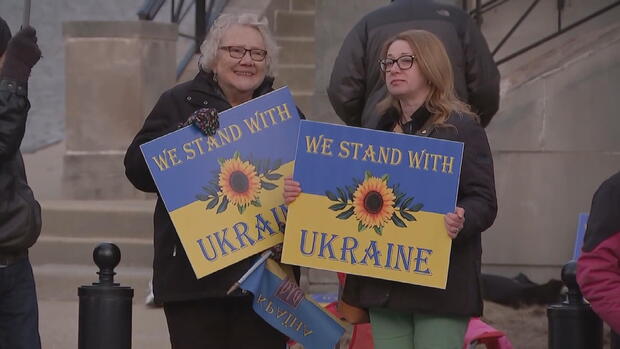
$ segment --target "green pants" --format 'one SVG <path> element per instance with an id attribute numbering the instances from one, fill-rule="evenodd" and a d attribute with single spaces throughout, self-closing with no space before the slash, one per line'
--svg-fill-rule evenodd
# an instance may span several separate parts
<path id="1" fill-rule="evenodd" d="M 371 308 L 369 313 L 375 349 L 462 349 L 465 334 L 470 318 L 457 316 L 452 317 L 444 316 L 436 316 L 418 313 L 404 313 L 382 308 Z"/>

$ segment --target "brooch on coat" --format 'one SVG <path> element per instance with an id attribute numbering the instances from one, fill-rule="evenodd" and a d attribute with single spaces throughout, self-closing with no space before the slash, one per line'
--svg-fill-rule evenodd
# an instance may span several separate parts
<path id="1" fill-rule="evenodd" d="M 183 123 L 179 125 L 179 128 L 187 126 L 193 124 L 202 132 L 208 136 L 213 136 L 216 132 L 220 125 L 219 122 L 219 116 L 217 110 L 213 108 L 202 108 L 193 112 L 189 118 Z"/>

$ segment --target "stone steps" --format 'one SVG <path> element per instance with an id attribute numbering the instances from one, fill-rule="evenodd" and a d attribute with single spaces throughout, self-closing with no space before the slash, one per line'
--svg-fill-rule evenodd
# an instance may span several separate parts
<path id="1" fill-rule="evenodd" d="M 42 208 L 43 230 L 42 237 L 46 236 L 84 238 L 88 237 L 115 236 L 125 238 L 152 239 L 152 218 L 156 200 L 51 200 L 40 202 Z"/>
<path id="2" fill-rule="evenodd" d="M 278 9 L 275 10 L 274 31 L 275 35 L 279 37 L 314 37 L 314 27 L 315 11 L 284 10 Z"/>
<path id="3" fill-rule="evenodd" d="M 78 300 L 77 291 L 78 287 L 91 284 L 98 281 L 98 269 L 92 262 L 88 265 L 82 264 L 33 264 L 33 269 L 39 301 L 67 301 Z M 145 298 L 149 292 L 149 282 L 152 276 L 152 268 L 130 267 L 123 266 L 123 261 L 116 269 L 115 281 L 122 286 L 128 286 L 134 288 L 134 304 L 138 304 L 143 303 Z"/>
<path id="4" fill-rule="evenodd" d="M 113 242 L 121 249 L 121 260 L 117 269 L 116 282 L 133 287 L 138 301 L 142 302 L 148 291 L 148 283 L 151 278 L 153 253 L 152 238 L 153 233 L 152 220 L 154 201 L 126 200 L 52 200 L 41 202 L 43 225 L 41 236 L 29 252 L 37 286 L 39 300 L 77 300 L 77 287 L 98 281 L 97 273 L 98 269 L 93 260 L 93 250 L 100 242 Z"/>

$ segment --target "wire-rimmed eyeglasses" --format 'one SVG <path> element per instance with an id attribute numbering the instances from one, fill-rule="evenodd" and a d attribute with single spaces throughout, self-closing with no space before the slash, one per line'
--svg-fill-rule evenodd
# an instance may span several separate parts
<path id="1" fill-rule="evenodd" d="M 259 62 L 264 61 L 267 55 L 267 51 L 262 49 L 247 49 L 242 46 L 221 46 L 220 49 L 229 51 L 229 56 L 235 59 L 242 59 L 248 51 L 250 54 L 250 58 L 254 61 Z"/>
<path id="2" fill-rule="evenodd" d="M 404 55 L 395 59 L 387 58 L 379 60 L 380 67 L 381 71 L 386 72 L 390 72 L 395 62 L 401 70 L 406 70 L 411 68 L 416 59 L 414 55 Z"/>

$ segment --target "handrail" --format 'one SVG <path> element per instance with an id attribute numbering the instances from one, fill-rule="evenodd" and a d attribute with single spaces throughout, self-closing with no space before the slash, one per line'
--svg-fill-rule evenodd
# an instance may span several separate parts
<path id="1" fill-rule="evenodd" d="M 620 4 L 620 0 L 614 2 L 580 19 L 566 27 L 563 27 L 562 18 L 562 13 L 565 7 L 565 0 L 556 0 L 557 4 L 556 8 L 557 12 L 557 30 L 553 33 L 538 40 L 531 44 L 519 49 L 503 58 L 496 60 L 496 64 L 500 65 L 509 61 L 550 40 L 590 20 L 607 12 Z M 473 9 L 468 9 L 468 0 L 462 0 L 462 6 L 463 10 L 467 11 L 476 21 L 481 26 L 484 14 L 511 0 L 489 0 L 483 3 L 482 0 L 475 0 L 475 5 Z M 520 17 L 498 44 L 492 52 L 493 56 L 495 55 L 521 25 L 525 19 L 539 2 L 539 0 L 534 0 L 531 4 Z"/>
<path id="2" fill-rule="evenodd" d="M 139 20 L 153 20 L 165 2 L 167 0 L 145 0 L 143 4 L 137 13 Z"/>
<path id="3" fill-rule="evenodd" d="M 192 7 L 195 7 L 195 15 L 194 36 L 179 32 L 179 37 L 186 39 L 190 39 L 193 41 L 186 52 L 181 59 L 177 66 L 176 73 L 178 80 L 191 61 L 194 55 L 199 52 L 202 41 L 204 41 L 206 34 L 215 20 L 221 13 L 229 0 L 209 0 L 208 8 L 205 0 L 190 0 L 185 7 L 185 0 L 171 0 L 171 7 L 170 22 L 179 24 L 183 22 Z M 139 20 L 153 21 L 167 0 L 145 0 L 137 13 Z"/>

